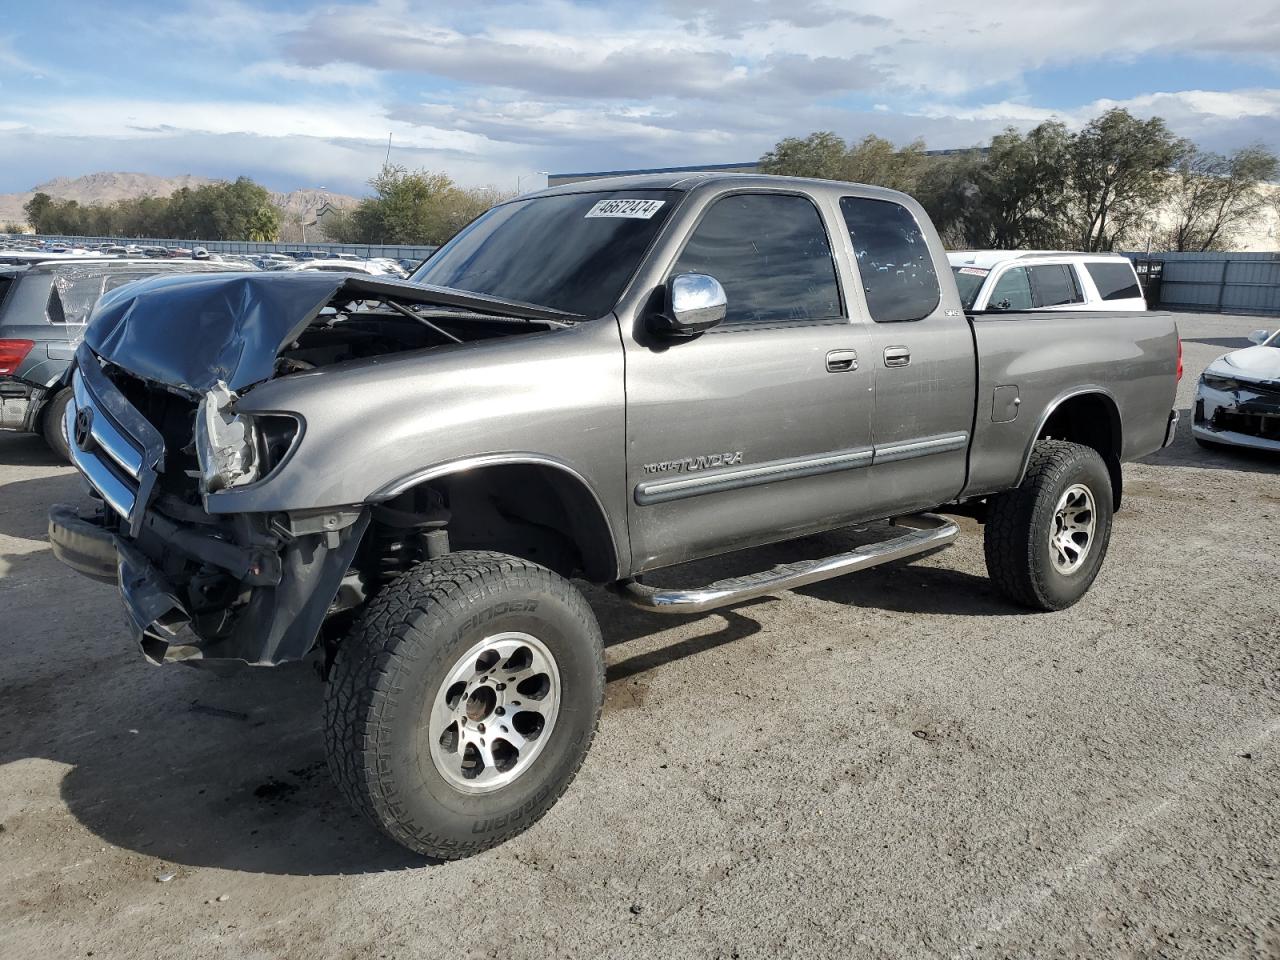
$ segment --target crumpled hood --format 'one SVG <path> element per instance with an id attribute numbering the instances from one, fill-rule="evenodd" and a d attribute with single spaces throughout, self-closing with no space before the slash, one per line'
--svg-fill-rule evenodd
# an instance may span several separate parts
<path id="1" fill-rule="evenodd" d="M 314 271 L 286 271 L 262 273 L 187 274 L 152 278 L 128 284 L 101 297 L 91 316 L 84 339 L 95 353 L 134 375 L 200 395 L 222 380 L 235 392 L 272 377 L 278 353 L 298 335 L 340 291 L 355 300 L 389 297 L 404 303 L 433 304 L 533 320 L 564 320 L 567 314 L 456 290 L 364 275 Z"/>
<path id="2" fill-rule="evenodd" d="M 1224 355 L 1212 363 L 1205 371 L 1221 376 L 1260 382 L 1280 381 L 1280 348 L 1269 346 L 1253 346 Z"/>
<path id="3" fill-rule="evenodd" d="M 97 302 L 84 338 L 95 353 L 135 375 L 196 393 L 204 393 L 220 380 L 236 391 L 272 376 L 277 352 L 310 322 L 347 280 L 342 274 L 300 271 L 270 276 L 259 274 L 183 275 L 147 279 L 112 290 Z"/>

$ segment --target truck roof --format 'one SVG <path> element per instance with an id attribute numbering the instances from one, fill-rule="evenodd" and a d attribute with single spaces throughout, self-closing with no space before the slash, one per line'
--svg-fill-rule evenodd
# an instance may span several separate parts
<path id="1" fill-rule="evenodd" d="M 846 191 L 853 186 L 860 193 L 889 196 L 900 200 L 907 195 L 886 188 L 840 181 L 761 174 L 707 171 L 695 172 L 669 172 L 601 178 L 574 182 L 523 195 L 514 199 L 525 199 L 536 196 L 550 196 L 591 192 L 604 192 L 631 189 L 652 189 L 686 191 L 705 185 L 790 186 L 810 190 L 833 190 Z"/>

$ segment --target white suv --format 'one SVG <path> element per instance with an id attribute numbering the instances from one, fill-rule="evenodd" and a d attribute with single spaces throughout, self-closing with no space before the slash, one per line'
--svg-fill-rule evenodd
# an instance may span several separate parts
<path id="1" fill-rule="evenodd" d="M 947 253 L 964 307 L 968 311 L 1092 310 L 1143 311 L 1147 306 L 1132 262 L 1118 255 L 1039 251 L 956 251 Z"/>

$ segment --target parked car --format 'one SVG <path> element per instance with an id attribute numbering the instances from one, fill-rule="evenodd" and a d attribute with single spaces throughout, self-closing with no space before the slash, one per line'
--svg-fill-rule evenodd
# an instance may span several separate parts
<path id="1" fill-rule="evenodd" d="M 1121 462 L 1154 452 L 1173 437 L 1180 343 L 1169 314 L 1120 312 L 965 314 L 941 242 L 920 204 L 885 188 L 790 178 L 678 174 L 595 180 L 515 198 L 476 218 L 406 281 L 311 271 L 149 280 L 103 297 L 77 354 L 74 401 L 65 412 L 75 463 L 100 498 L 94 514 L 54 506 L 48 530 L 55 554 L 77 570 L 117 584 L 145 655 L 155 662 L 276 664 L 316 654 L 328 679 L 325 727 L 330 768 L 347 797 L 391 838 L 424 855 L 466 857 L 519 833 L 545 813 L 573 780 L 595 733 L 605 684 L 600 626 L 570 576 L 606 585 L 652 613 L 693 614 L 947 546 L 960 527 L 932 510 L 969 514 L 984 522 L 987 571 L 1009 600 L 1034 610 L 1066 609 L 1086 593 L 1101 568 L 1122 490 Z M 662 570 L 687 561 L 889 517 L 882 542 L 696 587 L 661 587 Z M 197 322 L 201 336 L 169 335 Z"/>
<path id="2" fill-rule="evenodd" d="M 388 272 L 379 266 L 364 262 L 333 259 L 302 261 L 285 268 L 291 271 L 316 271 L 342 273 L 360 273 L 378 276 L 386 276 Z"/>
<path id="3" fill-rule="evenodd" d="M 72 393 L 64 380 L 91 310 L 104 291 L 110 291 L 144 277 L 181 272 L 226 271 L 232 264 L 208 264 L 191 261 L 166 261 L 74 258 L 37 261 L 28 266 L 0 267 L 0 429 L 40 434 L 57 454 L 71 459 L 61 419 Z"/>
<path id="4" fill-rule="evenodd" d="M 1035 251 L 954 251 L 947 254 L 965 310 L 998 310 L 1081 310 L 1144 311 L 1147 307 L 1138 278 L 1131 261 L 1118 255 Z"/>
<path id="5" fill-rule="evenodd" d="M 1249 335 L 1253 346 L 1228 353 L 1216 360 L 1205 369 L 1198 383 L 1192 428 L 1193 437 L 1203 446 L 1213 448 L 1224 446 L 1243 447 L 1280 453 L 1280 328 L 1274 331 L 1258 330 Z"/>

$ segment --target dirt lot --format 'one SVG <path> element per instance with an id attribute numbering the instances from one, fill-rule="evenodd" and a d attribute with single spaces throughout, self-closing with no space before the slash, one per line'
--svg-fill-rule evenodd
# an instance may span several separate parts
<path id="1" fill-rule="evenodd" d="M 146 666 L 124 628 L 114 592 L 60 568 L 44 542 L 45 506 L 78 496 L 79 480 L 31 438 L 0 438 L 0 957 L 398 957 L 1159 956 L 1280 956 L 1280 589 L 1280 460 L 1200 451 L 1186 430 L 1198 372 L 1263 320 L 1183 316 L 1187 372 L 1179 394 L 1184 431 L 1175 446 L 1126 469 L 1127 493 L 1102 578 L 1076 609 L 1051 615 L 1024 614 L 997 598 L 984 575 L 979 528 L 967 521 L 959 544 L 933 556 L 697 619 L 668 619 L 631 610 L 600 591 L 589 592 L 609 645 L 609 697 L 596 745 L 575 785 L 546 819 L 518 840 L 471 861 L 431 867 L 414 861 L 351 815 L 326 777 L 318 721 L 322 688 L 310 665 L 223 678 L 187 668 Z M 793 555 L 795 548 L 758 551 L 756 566 Z M 804 551 L 832 550 L 845 534 L 804 543 Z"/>

